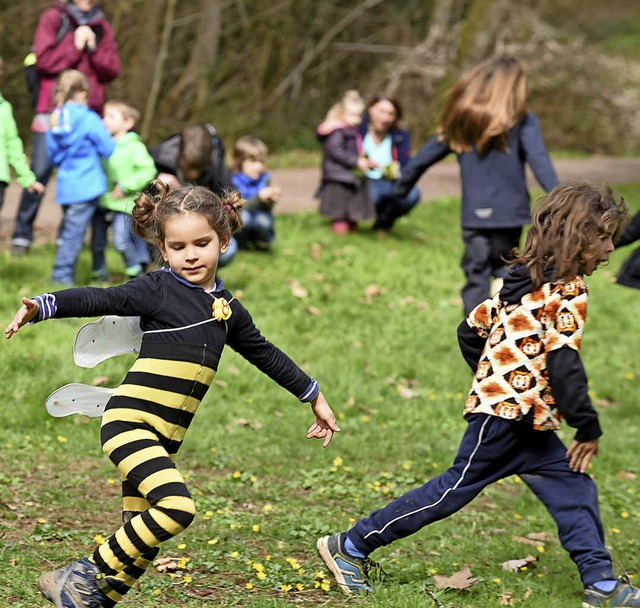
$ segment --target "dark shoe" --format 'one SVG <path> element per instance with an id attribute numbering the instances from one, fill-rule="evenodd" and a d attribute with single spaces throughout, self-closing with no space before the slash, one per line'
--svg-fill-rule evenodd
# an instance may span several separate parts
<path id="1" fill-rule="evenodd" d="M 631 586 L 629 582 L 623 579 L 619 579 L 611 592 L 606 593 L 593 586 L 586 587 L 584 591 L 584 600 L 582 604 L 582 608 L 606 607 L 608 606 L 615 607 L 640 607 L 640 590 Z"/>
<path id="2" fill-rule="evenodd" d="M 381 570 L 380 565 L 368 558 L 361 558 L 350 556 L 344 549 L 344 543 L 346 539 L 346 533 L 341 533 L 321 538 L 317 541 L 317 548 L 321 557 L 333 575 L 340 588 L 345 594 L 360 593 L 368 593 L 374 591 L 369 581 L 369 574 L 374 569 Z"/>
<path id="3" fill-rule="evenodd" d="M 87 559 L 84 558 L 76 562 L 53 571 L 43 574 L 40 578 L 38 583 L 41 593 L 58 608 L 100 608 L 108 598 L 99 587 L 100 581 L 105 578 L 98 567 Z"/>
<path id="4" fill-rule="evenodd" d="M 30 246 L 12 244 L 11 249 L 11 255 L 15 257 L 19 257 L 23 256 L 28 255 L 30 251 Z"/>

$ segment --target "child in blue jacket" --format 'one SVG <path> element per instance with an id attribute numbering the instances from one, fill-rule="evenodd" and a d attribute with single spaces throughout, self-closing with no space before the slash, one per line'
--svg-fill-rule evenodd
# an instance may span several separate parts
<path id="1" fill-rule="evenodd" d="M 88 107 L 89 83 L 85 75 L 76 70 L 66 70 L 58 78 L 54 97 L 55 107 L 50 120 L 50 129 L 46 134 L 47 152 L 53 164 L 58 168 L 56 194 L 57 203 L 62 206 L 63 216 L 51 280 L 66 285 L 75 285 L 75 268 L 87 229 L 90 225 L 100 197 L 107 191 L 107 182 L 100 160 L 109 157 L 115 149 L 115 142 L 97 113 Z"/>

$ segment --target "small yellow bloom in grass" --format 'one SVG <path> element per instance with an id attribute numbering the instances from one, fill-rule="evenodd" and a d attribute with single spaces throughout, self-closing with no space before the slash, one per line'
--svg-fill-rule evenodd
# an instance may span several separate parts
<path id="1" fill-rule="evenodd" d="M 434 568 L 430 569 L 430 574 L 434 575 L 435 574 L 439 571 L 438 570 Z"/>
<path id="2" fill-rule="evenodd" d="M 292 585 L 286 584 L 282 584 L 280 588 L 281 588 L 282 591 L 287 592 L 291 590 L 292 589 Z"/>
<path id="3" fill-rule="evenodd" d="M 355 524 L 356 520 L 354 519 L 356 518 L 350 517 L 348 520 L 351 525 Z"/>
<path id="4" fill-rule="evenodd" d="M 545 549 L 543 545 L 537 545 L 536 548 L 539 553 L 544 553 L 545 551 Z"/>
<path id="5" fill-rule="evenodd" d="M 40 518 L 37 520 L 39 524 L 43 524 L 47 523 L 47 520 L 44 518 Z"/>
<path id="6" fill-rule="evenodd" d="M 161 590 L 159 589 L 155 589 L 152 594 L 155 596 L 157 596 L 161 594 Z"/>
<path id="7" fill-rule="evenodd" d="M 338 468 L 334 466 L 333 466 L 331 467 L 330 468 L 330 472 L 334 473 L 338 471 Z"/>
<path id="8" fill-rule="evenodd" d="M 254 562 L 253 561 L 252 566 L 256 571 L 261 572 L 259 571 L 264 571 L 265 569 L 264 565 L 258 562 Z"/>
<path id="9" fill-rule="evenodd" d="M 332 463 L 334 467 L 337 467 L 342 466 L 342 465 L 344 461 L 342 457 L 337 457 L 333 459 Z"/>
<path id="10" fill-rule="evenodd" d="M 254 587 L 253 583 L 249 582 L 248 581 L 245 585 L 245 588 L 249 590 L 253 589 Z"/>
<path id="11" fill-rule="evenodd" d="M 360 417 L 361 422 L 365 423 L 369 423 L 370 421 L 370 416 L 364 415 Z"/>
<path id="12" fill-rule="evenodd" d="M 493 583 L 498 584 L 500 584 L 501 580 L 500 578 L 494 578 L 493 581 Z"/>
<path id="13" fill-rule="evenodd" d="M 405 470 L 410 470 L 413 463 L 413 461 L 411 460 L 407 460 L 402 464 L 402 468 Z"/>
<path id="14" fill-rule="evenodd" d="M 178 569 L 185 569 L 189 561 L 191 561 L 190 558 L 186 557 L 182 557 L 178 562 L 177 565 Z"/>
<path id="15" fill-rule="evenodd" d="M 263 507 L 263 511 L 266 513 L 273 511 L 273 505 L 269 504 L 265 504 Z"/>
<path id="16" fill-rule="evenodd" d="M 182 550 L 186 549 L 187 545 L 186 543 L 183 543 L 178 545 L 178 549 Z"/>
<path id="17" fill-rule="evenodd" d="M 321 584 L 320 586 L 323 591 L 329 591 L 330 587 L 330 581 L 326 579 L 324 579 Z"/>
<path id="18" fill-rule="evenodd" d="M 102 534 L 96 534 L 94 537 L 94 541 L 99 544 L 103 544 L 105 541 L 106 540 Z"/>
<path id="19" fill-rule="evenodd" d="M 521 478 L 519 476 L 515 476 L 514 478 L 514 482 L 518 484 L 519 484 L 523 483 Z"/>
<path id="20" fill-rule="evenodd" d="M 301 591 L 305 590 L 304 589 L 304 585 L 300 583 L 297 583 L 295 586 L 296 590 Z"/>
<path id="21" fill-rule="evenodd" d="M 266 556 L 265 554 L 265 559 L 266 561 L 270 561 L 272 559 L 272 555 L 271 554 L 267 554 Z"/>
<path id="22" fill-rule="evenodd" d="M 112 478 L 109 478 L 107 481 L 108 484 L 110 485 L 114 485 L 116 482 L 116 480 Z"/>
<path id="23" fill-rule="evenodd" d="M 523 518 L 523 516 L 517 513 L 514 513 L 514 518 L 518 520 L 524 519 Z"/>
<path id="24" fill-rule="evenodd" d="M 263 580 L 267 578 L 267 574 L 265 571 L 261 571 L 256 573 L 256 577 L 260 580 Z"/>
<path id="25" fill-rule="evenodd" d="M 318 579 L 322 579 L 326 577 L 326 573 L 322 571 L 315 571 L 314 576 L 314 578 Z"/>
<path id="26" fill-rule="evenodd" d="M 611 528 L 611 533 L 615 534 L 619 534 L 620 533 L 620 529 L 613 527 L 615 528 Z"/>
<path id="27" fill-rule="evenodd" d="M 191 575 L 187 574 L 183 576 L 183 580 L 182 578 L 183 583 L 187 584 L 193 581 Z"/>
<path id="28" fill-rule="evenodd" d="M 207 520 L 211 518 L 213 514 L 213 512 L 211 511 L 206 511 L 204 514 L 203 519 Z"/>
<path id="29" fill-rule="evenodd" d="M 621 517 L 624 519 L 626 519 L 630 517 L 630 514 L 628 512 L 624 511 L 621 513 Z"/>
<path id="30" fill-rule="evenodd" d="M 233 478 L 236 479 L 240 478 L 242 474 L 241 473 L 240 471 L 235 471 L 232 475 Z"/>
<path id="31" fill-rule="evenodd" d="M 221 515 L 225 513 L 225 511 L 221 509 L 217 509 L 216 512 L 216 514 Z"/>
<path id="32" fill-rule="evenodd" d="M 628 542 L 629 545 L 635 545 L 636 542 L 635 539 L 629 539 Z"/>
<path id="33" fill-rule="evenodd" d="M 69 440 L 65 437 L 60 435 L 57 436 L 57 441 L 61 443 L 65 443 Z"/>
<path id="34" fill-rule="evenodd" d="M 254 475 L 253 474 L 250 478 L 250 480 L 252 483 L 256 483 L 257 481 L 257 477 Z"/>
<path id="35" fill-rule="evenodd" d="M 218 543 L 218 539 L 210 539 L 208 542 L 209 545 L 214 545 Z"/>
<path id="36" fill-rule="evenodd" d="M 260 530 L 260 525 L 258 524 L 254 524 L 252 527 L 252 531 L 257 532 L 261 531 Z"/>
<path id="37" fill-rule="evenodd" d="M 5 444 L 5 448 L 7 449 L 11 449 L 13 447 L 11 443 L 12 442 L 6 442 Z"/>
<path id="38" fill-rule="evenodd" d="M 236 551 L 234 551 L 229 554 L 229 557 L 233 559 L 237 559 L 239 557 L 239 553 Z"/>

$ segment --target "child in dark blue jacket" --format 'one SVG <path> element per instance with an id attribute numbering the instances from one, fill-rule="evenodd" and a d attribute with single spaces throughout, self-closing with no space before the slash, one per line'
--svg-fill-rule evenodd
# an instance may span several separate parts
<path id="1" fill-rule="evenodd" d="M 541 186 L 548 192 L 558 184 L 558 179 L 544 144 L 538 118 L 526 108 L 527 85 L 525 72 L 517 59 L 510 57 L 496 57 L 487 60 L 462 74 L 449 95 L 439 127 L 439 133 L 428 140 L 404 169 L 394 191 L 395 196 L 404 197 L 428 168 L 452 153 L 456 154 L 460 166 L 462 186 L 462 230 L 465 249 L 461 265 L 467 279 L 462 291 L 465 315 L 491 294 L 491 276 L 501 280 L 506 272 L 504 258 L 519 245 L 523 226 L 530 222 L 530 196 L 526 184 L 525 164 L 529 165 Z"/>

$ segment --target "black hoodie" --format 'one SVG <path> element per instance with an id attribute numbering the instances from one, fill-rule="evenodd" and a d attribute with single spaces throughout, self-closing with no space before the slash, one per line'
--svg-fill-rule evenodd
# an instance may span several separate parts
<path id="1" fill-rule="evenodd" d="M 552 389 L 558 411 L 569 425 L 577 429 L 575 441 L 586 442 L 596 439 L 602 435 L 597 413 L 593 407 L 588 392 L 588 386 L 586 374 L 578 352 L 572 348 L 565 346 L 548 353 L 546 364 L 550 385 Z M 523 297 L 533 291 L 533 287 L 528 269 L 524 266 L 513 266 L 504 278 L 504 283 L 499 295 L 499 301 L 511 304 L 518 304 Z M 458 327 L 458 339 L 462 355 L 475 373 L 487 339 L 479 335 L 464 319 Z M 499 306 L 497 297 L 494 305 Z"/>

